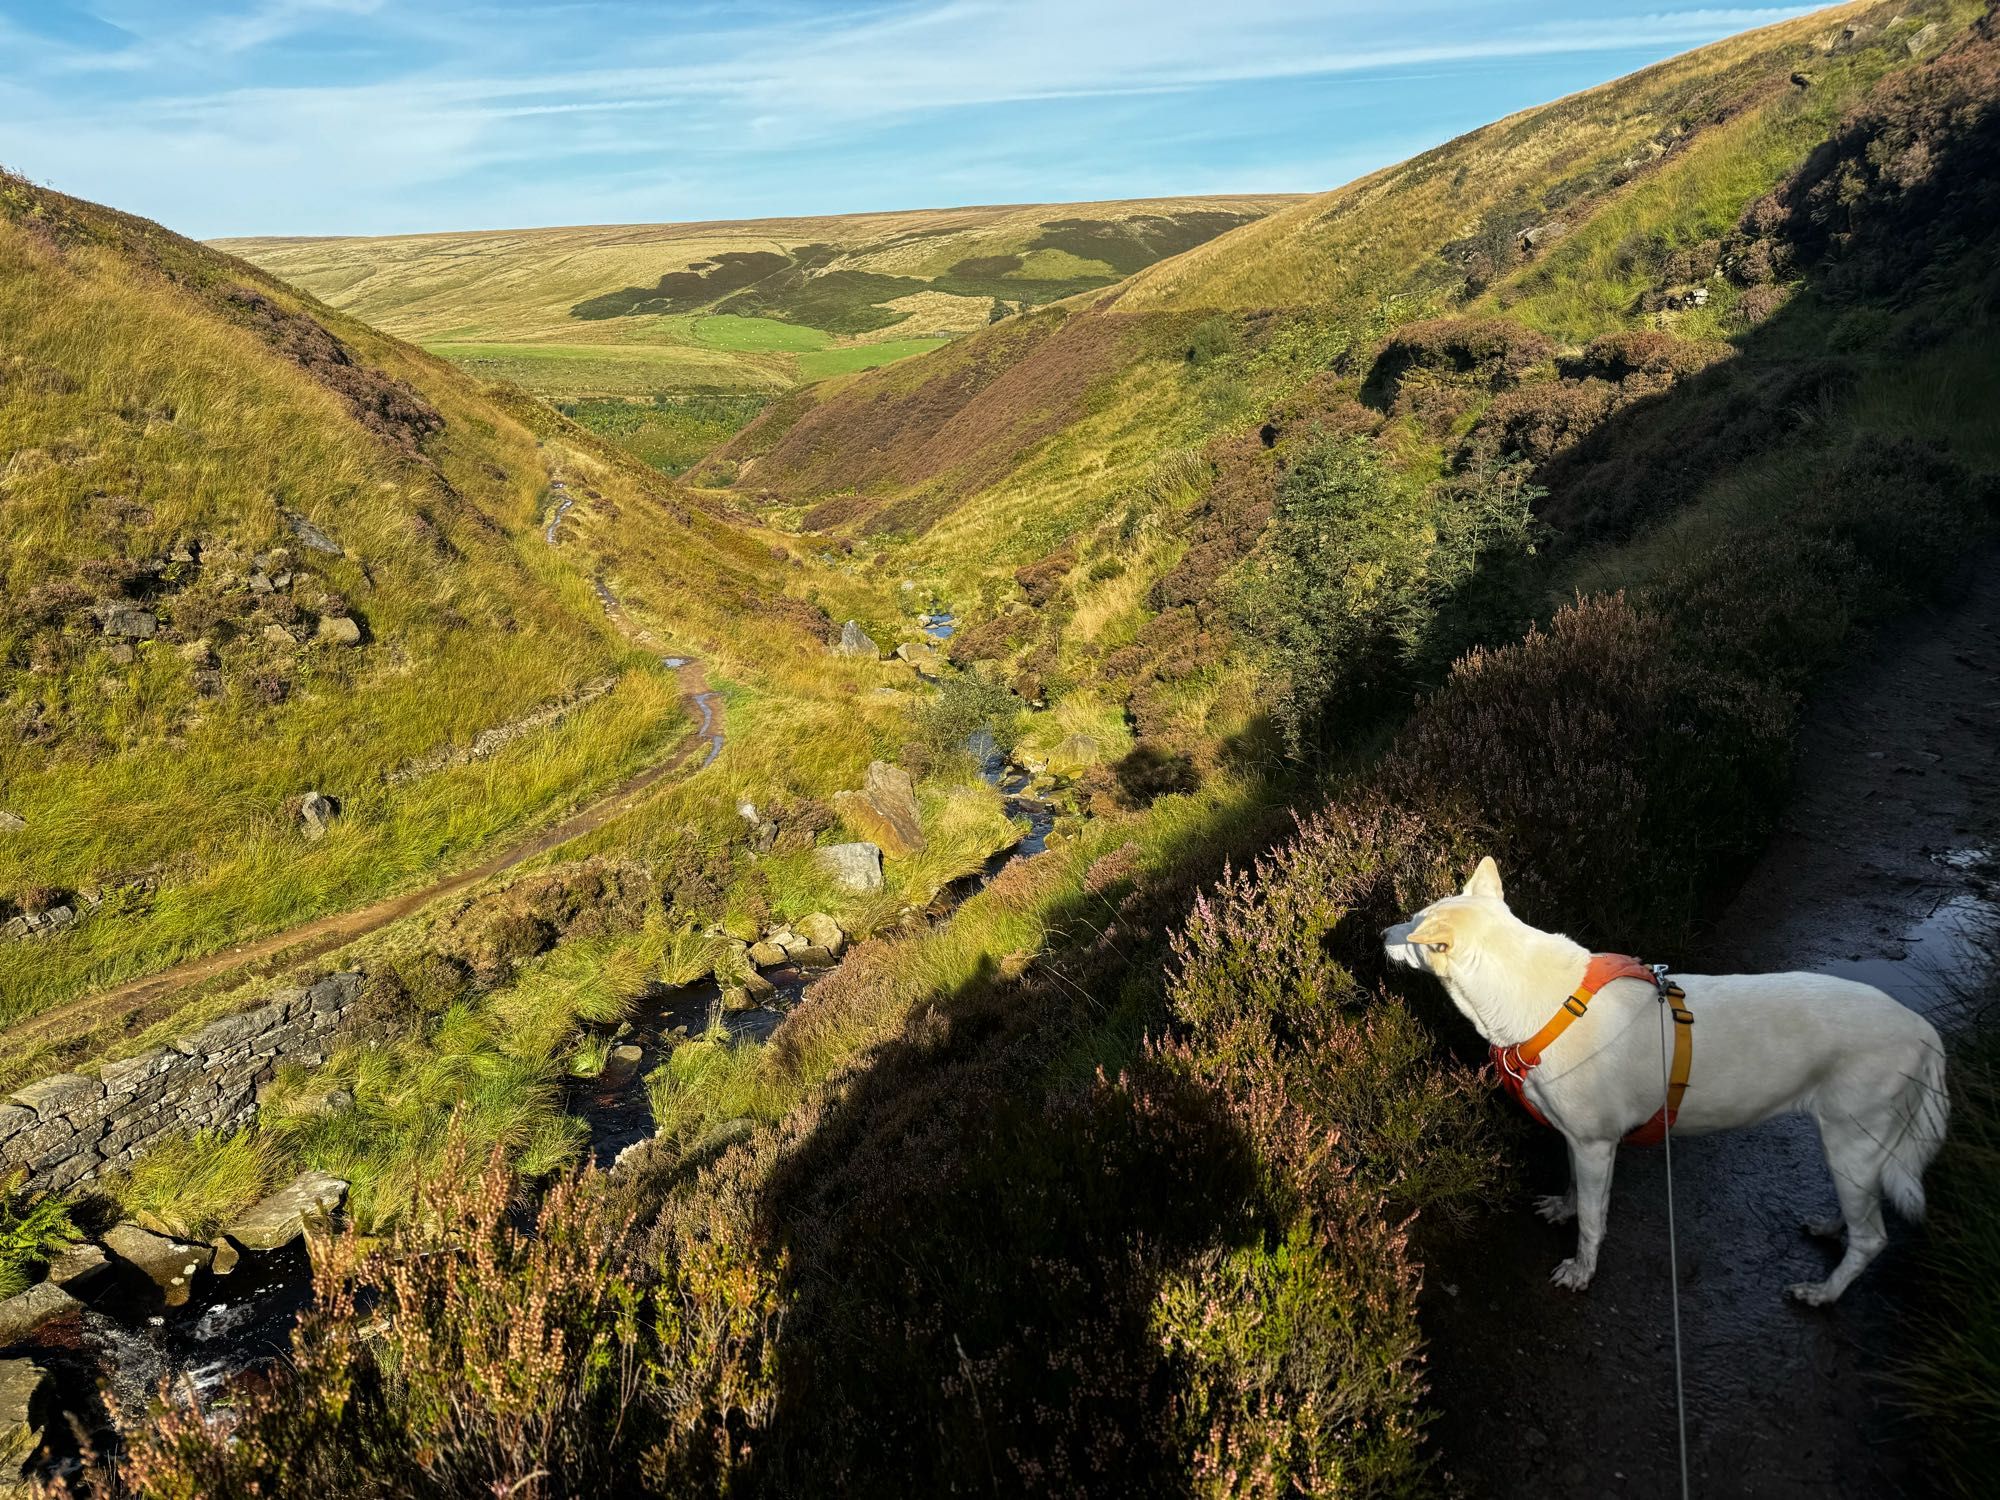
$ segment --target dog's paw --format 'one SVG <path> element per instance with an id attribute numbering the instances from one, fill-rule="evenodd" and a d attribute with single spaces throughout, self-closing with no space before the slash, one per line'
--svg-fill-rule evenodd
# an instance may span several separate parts
<path id="1" fill-rule="evenodd" d="M 1837 1215 L 1820 1218 L 1809 1218 L 1802 1221 L 1800 1226 L 1803 1232 L 1809 1236 L 1826 1239 L 1838 1239 L 1844 1234 L 1846 1225 L 1843 1218 Z"/>
<path id="2" fill-rule="evenodd" d="M 1793 1284 L 1787 1288 L 1786 1295 L 1801 1304 L 1817 1307 L 1827 1305 L 1837 1299 L 1838 1293 L 1830 1290 L 1827 1282 L 1803 1282 Z"/>
<path id="3" fill-rule="evenodd" d="M 1551 1281 L 1554 1285 L 1573 1291 L 1583 1291 L 1588 1287 L 1594 1273 L 1594 1267 L 1583 1264 L 1573 1257 L 1562 1261 L 1551 1274 Z"/>
<path id="4" fill-rule="evenodd" d="M 1535 1198 L 1533 1204 L 1535 1212 L 1546 1221 L 1553 1224 L 1569 1223 L 1576 1217 L 1576 1206 L 1572 1196 L 1566 1195 L 1542 1195 Z"/>

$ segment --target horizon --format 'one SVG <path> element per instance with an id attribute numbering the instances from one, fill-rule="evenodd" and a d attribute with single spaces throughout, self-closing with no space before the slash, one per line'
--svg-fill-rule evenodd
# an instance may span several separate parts
<path id="1" fill-rule="evenodd" d="M 196 239 L 364 237 L 915 212 L 949 207 L 1323 193 L 1511 113 L 1606 82 L 1707 43 L 1824 8 L 1817 5 L 1661 7 L 1656 0 L 1566 1 L 1525 22 L 1498 3 L 1255 0 L 1224 17 L 1180 0 L 1165 9 L 1116 0 L 1006 8 L 988 0 L 902 0 L 869 6 L 770 0 L 745 10 L 699 4 L 660 16 L 630 0 L 585 0 L 551 9 L 505 0 L 457 0 L 425 10 L 393 0 L 261 0 L 167 8 L 129 0 L 1 1 L 0 165 L 57 189 L 146 215 Z"/>

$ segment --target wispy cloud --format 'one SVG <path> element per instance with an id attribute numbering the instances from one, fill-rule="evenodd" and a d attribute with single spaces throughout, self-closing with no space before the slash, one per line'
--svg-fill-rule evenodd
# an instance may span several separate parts
<path id="1" fill-rule="evenodd" d="M 658 217 L 910 204 L 947 188 L 966 196 L 971 166 L 1034 197 L 1073 193 L 1085 182 L 1133 195 L 1219 182 L 1231 167 L 1268 181 L 1273 161 L 1290 163 L 1297 189 L 1324 188 L 1412 143 L 1428 143 L 1496 114 L 1722 35 L 1785 18 L 1811 7 L 1665 8 L 1598 0 L 1556 0 L 1531 19 L 1495 0 L 997 0 L 916 0 L 839 8 L 797 0 L 669 9 L 617 0 L 549 7 L 492 0 L 292 0 L 176 5 L 117 0 L 65 10 L 47 0 L 0 0 L 0 161 L 200 231 L 417 228 L 527 220 L 570 222 L 609 211 Z"/>

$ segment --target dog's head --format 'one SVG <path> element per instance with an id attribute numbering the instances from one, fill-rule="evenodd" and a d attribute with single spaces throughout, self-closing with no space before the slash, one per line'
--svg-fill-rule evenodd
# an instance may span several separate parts
<path id="1" fill-rule="evenodd" d="M 1385 952 L 1392 961 L 1441 976 L 1449 972 L 1455 952 L 1480 948 L 1482 937 L 1503 923 L 1512 925 L 1515 920 L 1505 904 L 1501 877 L 1491 856 L 1482 859 L 1461 893 L 1431 904 L 1404 922 L 1388 928 L 1383 933 Z"/>

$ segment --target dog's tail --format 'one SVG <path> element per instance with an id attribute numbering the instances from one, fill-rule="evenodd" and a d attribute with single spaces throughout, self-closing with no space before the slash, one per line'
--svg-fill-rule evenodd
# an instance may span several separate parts
<path id="1" fill-rule="evenodd" d="M 1902 1217 L 1913 1222 L 1923 1219 L 1926 1205 L 1922 1176 L 1944 1140 L 1949 1108 L 1942 1043 L 1933 1030 L 1917 1067 L 1912 1072 L 1899 1099 L 1897 1113 L 1902 1130 L 1890 1149 L 1883 1170 L 1882 1185 L 1888 1199 Z"/>

